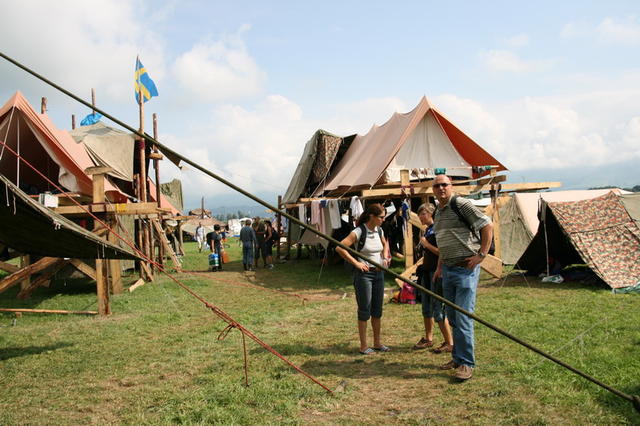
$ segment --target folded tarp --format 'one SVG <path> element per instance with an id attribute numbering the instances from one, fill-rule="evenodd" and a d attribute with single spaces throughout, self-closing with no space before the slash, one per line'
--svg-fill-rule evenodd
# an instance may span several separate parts
<path id="1" fill-rule="evenodd" d="M 102 239 L 66 218 L 45 207 L 22 192 L 4 176 L 0 174 L 0 224 L 0 243 L 26 254 L 54 257 L 88 259 L 103 258 L 112 259 L 138 259 L 138 256 L 128 249 L 118 247 Z"/>
<path id="2" fill-rule="evenodd" d="M 107 126 L 101 122 L 86 126 L 82 126 L 69 132 L 75 141 L 83 144 L 88 154 L 97 166 L 111 167 L 114 170 L 108 175 L 127 181 L 131 182 L 133 178 L 134 146 L 134 139 L 133 135 Z"/>

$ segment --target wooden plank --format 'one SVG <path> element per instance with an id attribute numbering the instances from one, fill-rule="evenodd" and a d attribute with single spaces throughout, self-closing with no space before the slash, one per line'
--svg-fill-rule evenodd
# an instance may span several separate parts
<path id="1" fill-rule="evenodd" d="M 0 312 L 15 313 L 36 313 L 59 314 L 68 314 L 91 315 L 96 315 L 99 313 L 95 311 L 82 311 L 60 310 L 34 309 L 10 308 L 0 308 Z"/>
<path id="2" fill-rule="evenodd" d="M 57 263 L 53 264 L 51 268 L 36 279 L 32 282 L 30 286 L 22 290 L 18 293 L 17 297 L 21 299 L 25 299 L 31 296 L 31 295 L 36 288 L 43 286 L 48 286 L 50 280 L 53 276 L 56 273 L 63 267 L 69 263 L 69 261 L 62 259 L 58 259 Z"/>
<path id="3" fill-rule="evenodd" d="M 414 274 L 418 267 L 418 266 L 422 265 L 424 258 L 420 258 L 416 263 L 412 265 L 408 268 L 402 273 L 400 275 L 405 278 L 410 279 L 411 275 Z M 397 285 L 401 288 L 403 287 L 404 283 L 402 280 L 396 278 L 395 281 Z"/>
<path id="4" fill-rule="evenodd" d="M 113 168 L 106 166 L 93 166 L 85 169 L 85 173 L 90 176 L 95 175 L 100 175 L 100 174 L 104 175 L 113 172 L 114 170 Z M 103 196 L 104 194 L 104 190 L 102 194 Z"/>
<path id="5" fill-rule="evenodd" d="M 145 202 L 143 203 L 125 203 L 103 204 L 88 204 L 81 207 L 76 205 L 72 206 L 63 206 L 51 209 L 55 212 L 64 215 L 86 215 L 87 213 L 82 207 L 86 208 L 90 213 L 116 213 L 120 215 L 137 215 L 150 214 L 169 213 L 171 209 L 165 208 L 158 208 L 156 202 Z"/>
<path id="6" fill-rule="evenodd" d="M 452 182 L 454 186 L 461 185 L 465 185 L 470 183 L 474 183 L 476 185 L 482 185 L 494 183 L 498 183 L 506 181 L 507 177 L 506 175 L 498 175 L 494 176 L 490 176 L 478 179 L 472 179 L 456 180 Z M 433 179 L 429 179 L 416 182 L 414 181 L 410 183 L 414 188 L 421 187 L 431 187 L 433 184 Z M 376 189 L 397 188 L 402 187 L 401 182 L 391 182 L 379 185 L 376 185 Z"/>
<path id="7" fill-rule="evenodd" d="M 143 271 L 143 274 L 147 274 L 146 275 L 148 281 L 153 281 L 154 279 L 153 274 L 149 267 L 147 263 L 141 260 L 140 265 Z"/>
<path id="8" fill-rule="evenodd" d="M 16 284 L 22 281 L 27 277 L 29 277 L 35 273 L 39 272 L 55 263 L 59 258 L 48 257 L 44 257 L 39 260 L 9 275 L 3 279 L 0 283 L 0 293 L 6 290 Z"/>
<path id="9" fill-rule="evenodd" d="M 501 184 L 500 191 L 521 191 L 545 189 L 552 188 L 556 188 L 561 186 L 561 182 L 539 182 L 536 183 Z M 362 198 L 382 198 L 396 196 L 402 196 L 402 190 L 398 188 L 378 189 L 364 190 L 360 193 Z M 454 186 L 454 192 L 460 195 L 469 195 L 467 194 L 483 191 L 490 191 L 491 185 L 485 184 L 483 185 L 472 185 Z M 414 190 L 414 196 L 421 196 L 428 195 L 433 196 L 433 192 L 431 187 L 416 187 Z"/>
<path id="10" fill-rule="evenodd" d="M 181 265 L 166 236 L 161 226 L 157 220 L 150 220 L 166 252 L 170 257 L 174 265 L 174 267 L 177 272 L 181 272 Z"/>
<path id="11" fill-rule="evenodd" d="M 91 279 L 95 281 L 96 279 L 96 270 L 87 264 L 82 261 L 78 259 L 71 259 L 70 262 L 71 265 Z"/>
<path id="12" fill-rule="evenodd" d="M 2 270 L 11 273 L 17 272 L 20 268 L 17 266 L 6 262 L 0 261 L 0 270 Z"/>
<path id="13" fill-rule="evenodd" d="M 134 291 L 145 284 L 145 281 L 141 278 L 139 278 L 135 283 L 128 288 L 128 292 L 132 292 Z"/>
<path id="14" fill-rule="evenodd" d="M 488 254 L 483 261 L 480 266 L 484 270 L 493 276 L 497 278 L 501 278 L 503 271 L 503 264 L 501 259 L 495 256 Z"/>

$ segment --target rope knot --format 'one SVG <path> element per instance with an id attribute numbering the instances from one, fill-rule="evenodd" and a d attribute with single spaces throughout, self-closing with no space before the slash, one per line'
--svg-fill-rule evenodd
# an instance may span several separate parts
<path id="1" fill-rule="evenodd" d="M 217 338 L 218 341 L 224 340 L 233 328 L 238 328 L 238 324 L 234 322 L 231 322 L 220 332 Z"/>

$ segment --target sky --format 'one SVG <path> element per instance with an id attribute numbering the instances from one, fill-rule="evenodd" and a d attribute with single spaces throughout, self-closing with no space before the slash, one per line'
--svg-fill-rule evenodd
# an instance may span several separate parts
<path id="1" fill-rule="evenodd" d="M 563 179 L 566 187 L 640 184 L 640 64 L 640 3 L 636 1 L 443 2 L 333 1 L 314 2 L 122 1 L 66 1 L 46 2 L 26 0 L 4 4 L 0 20 L 0 50 L 89 101 L 92 87 L 96 90 L 97 106 L 137 128 L 138 114 L 133 91 L 133 72 L 137 54 L 156 84 L 160 95 L 145 104 L 146 128 L 150 129 L 151 113 L 158 113 L 160 141 L 240 186 L 271 201 L 286 190 L 306 142 L 319 127 L 339 135 L 364 134 L 374 124 L 382 124 L 395 112 L 409 112 L 424 94 L 448 118 L 511 170 L 508 182 Z M 3 60 L 0 64 L 0 103 L 19 89 L 38 110 L 42 95 L 48 98 L 48 113 L 59 128 L 70 129 L 72 113 L 79 119 L 91 111 Z M 187 166 L 181 169 L 164 160 L 161 164 L 161 180 L 182 179 L 187 208 L 198 206 L 203 195 L 208 206 L 247 203 L 247 199 Z"/>

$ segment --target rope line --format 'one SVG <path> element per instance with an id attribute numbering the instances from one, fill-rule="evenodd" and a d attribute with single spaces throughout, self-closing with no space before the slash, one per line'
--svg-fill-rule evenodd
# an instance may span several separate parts
<path id="1" fill-rule="evenodd" d="M 277 213 L 332 243 L 344 249 L 359 259 L 365 259 L 363 255 L 329 236 L 302 222 L 295 217 L 265 201 L 175 151 L 148 135 L 142 133 L 113 116 L 100 109 L 51 81 L 10 57 L 0 51 L 0 56 L 23 70 L 82 104 L 100 113 L 106 118 L 144 139 L 155 144 L 167 155 L 171 155 L 199 170 L 205 174 Z M 374 266 L 381 269 L 395 278 L 420 289 L 435 299 L 460 312 L 500 334 L 534 352 L 548 359 L 591 382 L 632 403 L 636 410 L 640 413 L 640 398 L 625 393 L 612 387 L 536 347 L 498 327 L 429 290 L 390 270 L 385 266 L 373 261 L 367 260 Z M 204 303 L 208 303 L 202 299 L 185 286 L 185 289 Z M 294 366 L 302 374 L 309 376 Z M 317 382 L 319 384 L 330 392 L 325 386 Z M 174 280 L 173 276 L 167 275 Z M 248 334 L 250 338 L 253 334 Z"/>
<path id="2" fill-rule="evenodd" d="M 51 180 L 20 155 L 19 155 L 3 141 L 0 140 L 0 144 L 21 161 L 60 191 L 62 195 L 68 198 L 83 210 L 96 221 L 106 228 L 110 232 L 134 250 L 143 259 L 149 263 L 156 266 L 159 270 L 184 290 L 204 304 L 210 310 L 229 325 L 241 331 L 243 335 L 247 335 L 253 340 L 265 349 L 280 359 L 299 373 L 303 375 L 327 391 L 332 394 L 333 391 L 317 379 L 297 366 L 259 338 L 249 330 L 236 321 L 228 314 L 220 308 L 210 303 L 167 271 L 164 267 L 147 256 L 141 251 L 115 231 L 105 222 L 96 216 L 87 208 L 80 203 L 61 187 Z"/>

